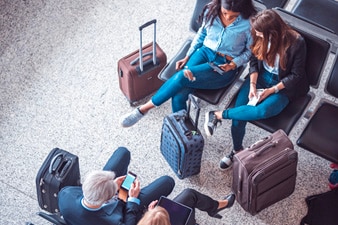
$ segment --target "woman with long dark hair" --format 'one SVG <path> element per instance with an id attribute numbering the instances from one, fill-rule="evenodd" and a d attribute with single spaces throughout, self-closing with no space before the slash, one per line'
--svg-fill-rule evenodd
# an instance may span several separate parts
<path id="1" fill-rule="evenodd" d="M 252 40 L 250 33 L 250 23 L 249 18 L 255 14 L 256 10 L 253 5 L 252 0 L 213 0 L 205 6 L 202 15 L 202 25 L 198 31 L 184 59 L 179 60 L 176 64 L 177 72 L 161 86 L 155 95 L 146 104 L 142 105 L 123 117 L 120 124 L 124 127 L 130 127 L 136 123 L 151 109 L 159 106 L 171 98 L 172 100 L 172 111 L 176 112 L 182 109 L 186 109 L 186 103 L 189 94 L 194 92 L 195 89 L 217 89 L 227 86 L 234 81 L 237 68 L 245 64 L 249 61 L 251 54 L 250 47 Z M 218 66 L 218 72 L 209 64 L 211 62 Z"/>

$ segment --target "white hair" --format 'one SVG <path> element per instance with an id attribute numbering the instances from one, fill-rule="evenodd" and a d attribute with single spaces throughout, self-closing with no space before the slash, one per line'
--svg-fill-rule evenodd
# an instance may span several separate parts
<path id="1" fill-rule="evenodd" d="M 101 205 L 113 197 L 116 193 L 118 188 L 116 182 L 114 181 L 115 177 L 115 173 L 112 171 L 108 171 L 96 170 L 98 171 L 93 171 L 88 174 L 82 186 L 83 193 L 85 201 L 92 205 Z"/>

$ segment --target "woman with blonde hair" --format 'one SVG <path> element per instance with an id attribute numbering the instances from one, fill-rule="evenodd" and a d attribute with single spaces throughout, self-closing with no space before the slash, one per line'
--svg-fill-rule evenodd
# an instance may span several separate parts
<path id="1" fill-rule="evenodd" d="M 222 217 L 219 213 L 225 209 L 230 209 L 233 205 L 235 200 L 235 196 L 232 192 L 219 200 L 216 200 L 194 189 L 186 188 L 172 200 L 179 203 L 180 203 L 192 209 L 192 212 L 190 216 L 187 225 L 196 225 L 195 211 L 198 209 L 207 213 L 211 217 L 221 219 Z M 156 206 L 158 201 L 157 200 L 150 203 L 148 207 L 148 211 L 144 215 L 137 225 L 170 225 L 170 217 L 165 209 L 159 206 Z"/>
<path id="2" fill-rule="evenodd" d="M 168 213 L 163 207 L 158 206 L 150 210 L 148 210 L 144 215 L 140 221 L 139 220 L 138 225 L 171 225 L 170 222 L 169 214 Z"/>

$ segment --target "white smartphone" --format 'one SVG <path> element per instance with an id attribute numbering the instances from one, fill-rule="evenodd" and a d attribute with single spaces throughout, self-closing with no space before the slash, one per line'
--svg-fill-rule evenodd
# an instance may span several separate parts
<path id="1" fill-rule="evenodd" d="M 122 188 L 128 191 L 129 191 L 130 188 L 132 184 L 135 180 L 137 176 L 137 175 L 132 172 L 129 171 L 121 185 L 121 189 Z"/>

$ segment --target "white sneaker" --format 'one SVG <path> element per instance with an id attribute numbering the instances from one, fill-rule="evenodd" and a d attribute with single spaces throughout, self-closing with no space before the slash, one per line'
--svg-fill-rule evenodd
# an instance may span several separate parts
<path id="1" fill-rule="evenodd" d="M 138 107 L 131 112 L 132 113 L 127 114 L 123 117 L 121 118 L 120 123 L 122 127 L 130 127 L 137 123 L 140 119 L 144 117 L 144 114 L 141 113 Z"/>
<path id="2" fill-rule="evenodd" d="M 222 158 L 220 162 L 220 165 L 219 165 L 222 170 L 227 170 L 231 168 L 233 163 L 233 159 L 234 155 L 240 151 L 240 150 L 238 151 L 232 150 L 229 154 Z"/>

